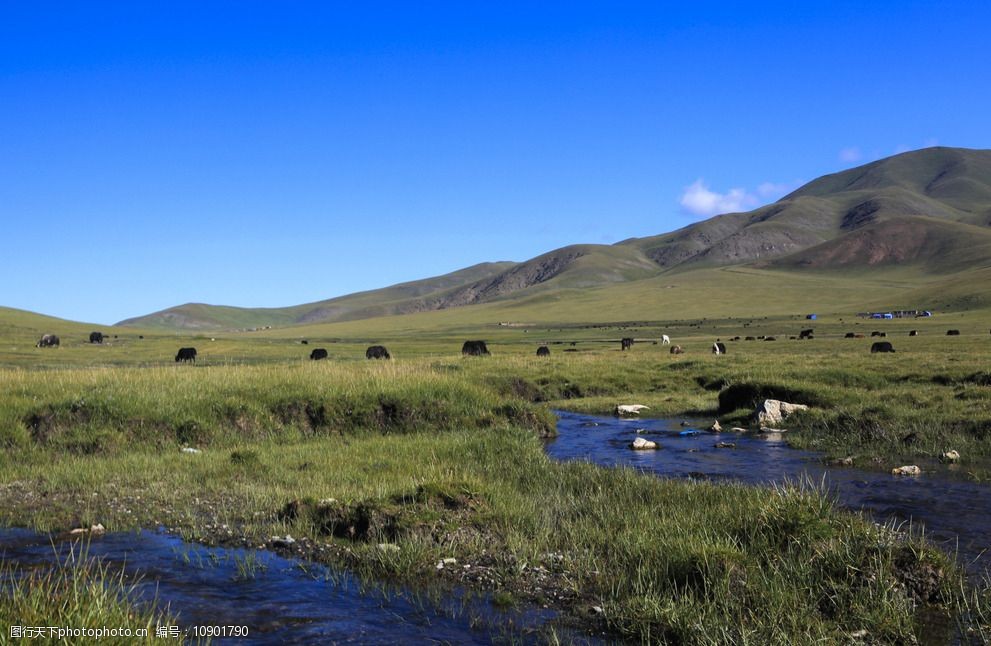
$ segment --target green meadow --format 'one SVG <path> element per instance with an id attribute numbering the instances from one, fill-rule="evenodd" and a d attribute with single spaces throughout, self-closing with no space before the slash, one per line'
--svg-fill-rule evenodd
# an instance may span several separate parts
<path id="1" fill-rule="evenodd" d="M 961 468 L 979 480 L 987 477 L 987 433 L 991 426 L 990 338 L 982 311 L 880 322 L 822 312 L 814 323 L 798 313 L 742 318 L 615 319 L 589 323 L 501 318 L 483 325 L 439 312 L 382 320 L 242 332 L 174 333 L 63 322 L 6 310 L 0 357 L 0 510 L 2 523 L 55 532 L 102 522 L 110 531 L 165 526 L 191 539 L 220 544 L 267 545 L 272 536 L 292 535 L 301 556 L 350 567 L 363 575 L 418 585 L 461 585 L 494 593 L 501 604 L 537 603 L 562 609 L 573 623 L 619 638 L 676 643 L 798 643 L 841 641 L 863 629 L 878 643 L 903 643 L 936 613 L 952 633 L 958 621 L 979 636 L 986 630 L 984 593 L 967 586 L 952 558 L 911 537 L 841 510 L 808 482 L 775 489 L 660 480 L 628 470 L 555 463 L 544 455 L 540 438 L 554 434 L 553 408 L 608 414 L 619 403 L 645 403 L 648 415 L 718 419 L 725 425 L 749 425 L 755 398 L 774 396 L 812 407 L 789 422 L 788 442 L 824 452 L 824 459 L 852 456 L 859 467 L 886 469 L 910 462 L 926 465 L 951 447 L 962 453 Z M 491 357 L 460 357 L 460 344 L 469 337 L 487 340 Z M 871 331 L 884 331 L 898 352 L 870 355 Z M 364 350 L 371 342 L 388 345 L 393 361 L 365 361 Z M 184 345 L 199 349 L 196 365 L 174 363 L 175 350 Z M 43 331 L 60 334 L 60 348 L 33 347 Z M 40 599 L 44 581 L 27 579 L 23 593 Z M 675 356 L 659 340 L 664 333 L 686 352 Z M 816 329 L 813 341 L 790 340 L 808 326 Z M 102 346 L 86 342 L 95 329 L 109 336 Z M 729 354 L 713 357 L 710 346 L 719 337 Z M 729 341 L 736 336 L 774 336 L 776 341 Z M 327 361 L 307 360 L 317 346 L 328 349 Z M 549 359 L 533 356 L 540 343 L 552 348 Z M 637 339 L 631 351 L 620 351 L 620 337 Z M 436 569 L 444 558 L 455 558 L 458 566 Z M 848 331 L 868 338 L 843 339 Z"/>

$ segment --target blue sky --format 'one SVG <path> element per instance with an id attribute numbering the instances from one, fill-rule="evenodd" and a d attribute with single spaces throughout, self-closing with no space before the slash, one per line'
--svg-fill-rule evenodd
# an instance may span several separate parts
<path id="1" fill-rule="evenodd" d="M 568 243 L 609 243 L 669 231 L 708 215 L 771 202 L 802 181 L 891 154 L 932 144 L 991 149 L 990 5 L 972 2 L 684 3 L 188 3 L 172 2 L 0 4 L 0 219 L 2 233 L 0 305 L 104 324 L 190 301 L 245 306 L 291 305 L 439 274 L 488 260 L 523 260 Z"/>

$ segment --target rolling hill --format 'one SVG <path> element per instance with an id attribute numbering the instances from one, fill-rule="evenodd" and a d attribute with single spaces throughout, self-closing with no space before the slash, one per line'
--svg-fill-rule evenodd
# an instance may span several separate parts
<path id="1" fill-rule="evenodd" d="M 625 240 L 614 245 L 574 245 L 554 250 L 524 262 L 484 263 L 442 276 L 292 307 L 255 309 L 199 304 L 187 304 L 117 323 L 148 328 L 235 329 L 351 321 L 491 304 L 489 315 L 521 308 L 529 312 L 539 303 L 552 304 L 563 294 L 587 303 L 591 314 L 609 310 L 609 303 L 620 294 L 654 293 L 673 281 L 697 284 L 722 278 L 710 270 L 737 266 L 760 271 L 761 285 L 795 278 L 796 273 L 836 274 L 841 280 L 893 271 L 903 285 L 915 285 L 916 298 L 930 298 L 925 284 L 940 285 L 930 294 L 953 293 L 957 303 L 988 303 L 984 281 L 974 282 L 972 276 L 991 266 L 991 151 L 938 147 L 905 153 L 816 179 L 774 203 L 749 212 L 723 214 L 663 235 Z M 705 280 L 686 279 L 685 275 L 696 272 Z"/>

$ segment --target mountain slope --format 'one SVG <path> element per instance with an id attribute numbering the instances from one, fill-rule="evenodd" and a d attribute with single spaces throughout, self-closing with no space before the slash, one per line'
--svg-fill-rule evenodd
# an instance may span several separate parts
<path id="1" fill-rule="evenodd" d="M 511 262 L 493 262 L 476 265 L 437 277 L 403 283 L 380 289 L 356 293 L 313 303 L 281 308 L 245 308 L 189 303 L 150 314 L 124 320 L 115 325 L 154 328 L 183 328 L 188 329 L 245 328 L 287 325 L 325 320 L 346 320 L 402 313 L 407 302 L 437 294 L 499 274 L 517 265 Z"/>
<path id="2" fill-rule="evenodd" d="M 486 263 L 438 277 L 293 307 L 256 309 L 189 304 L 122 322 L 118 325 L 197 329 L 278 326 L 355 320 L 501 302 L 534 302 L 570 290 L 585 290 L 652 279 L 656 277 L 718 267 L 745 266 L 784 271 L 862 271 L 895 266 L 912 269 L 920 276 L 941 276 L 991 265 L 991 151 L 938 147 L 905 153 L 816 179 L 778 201 L 749 212 L 723 214 L 663 235 L 626 240 L 614 245 L 571 245 L 520 263 Z"/>
<path id="3" fill-rule="evenodd" d="M 985 227 L 991 225 L 991 151 L 944 148 L 932 148 L 902 154 L 814 180 L 776 202 L 750 212 L 721 215 L 664 235 L 625 241 L 621 244 L 639 247 L 662 268 L 731 265 L 783 257 L 837 238 L 860 227 L 894 218 L 919 216 Z"/>

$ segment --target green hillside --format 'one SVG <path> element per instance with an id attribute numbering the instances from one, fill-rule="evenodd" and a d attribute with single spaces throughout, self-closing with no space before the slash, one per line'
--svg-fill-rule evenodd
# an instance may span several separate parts
<path id="1" fill-rule="evenodd" d="M 428 319 L 461 320 L 618 320 L 647 316 L 655 318 L 673 308 L 684 312 L 726 311 L 738 316 L 755 311 L 809 309 L 822 300 L 842 309 L 875 302 L 882 308 L 904 290 L 907 306 L 943 301 L 981 307 L 987 300 L 988 283 L 973 281 L 972 272 L 991 267 L 991 151 L 937 147 L 901 154 L 814 180 L 776 202 L 747 213 L 723 214 L 663 235 L 625 240 L 615 245 L 570 245 L 522 262 L 484 263 L 442 276 L 293 307 L 258 309 L 189 304 L 124 321 L 118 325 L 187 330 L 251 329 L 352 321 L 422 314 Z M 779 294 L 794 291 L 790 286 L 810 283 L 813 295 L 767 299 L 769 289 Z M 427 313 L 468 308 L 454 315 L 430 317 Z M 738 273 L 713 272 L 720 268 L 738 268 Z M 693 293 L 673 285 L 693 285 Z"/>

